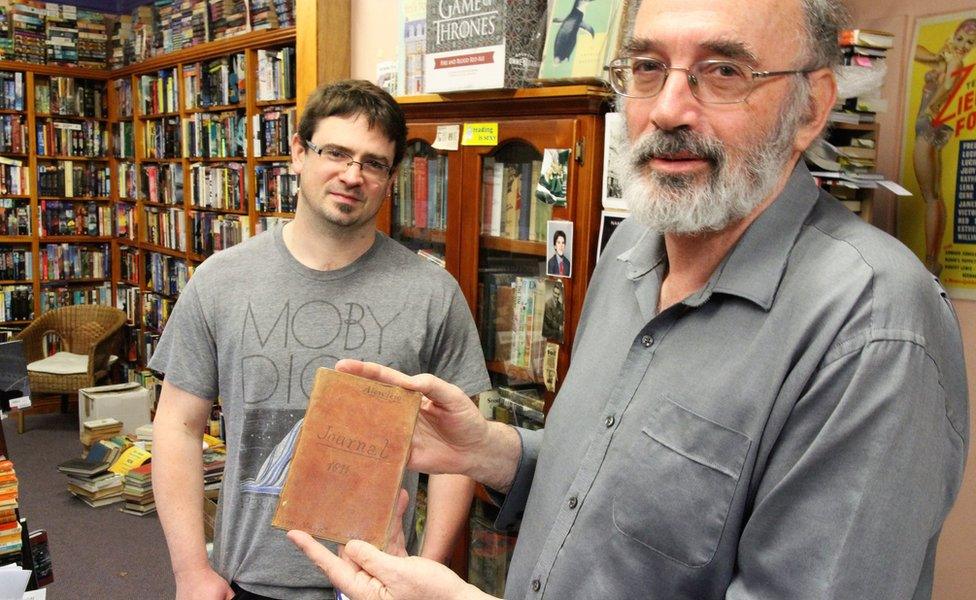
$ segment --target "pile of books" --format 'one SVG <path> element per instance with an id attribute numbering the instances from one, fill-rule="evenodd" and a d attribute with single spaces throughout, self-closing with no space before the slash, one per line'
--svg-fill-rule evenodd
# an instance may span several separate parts
<path id="1" fill-rule="evenodd" d="M 123 485 L 121 476 L 109 469 L 119 458 L 123 448 L 117 443 L 105 439 L 94 442 L 85 457 L 71 459 L 60 464 L 57 469 L 67 476 L 67 488 L 70 493 L 92 507 L 104 506 L 122 501 L 122 493 Z"/>
<path id="2" fill-rule="evenodd" d="M 22 527 L 17 517 L 18 499 L 18 480 L 12 462 L 0 455 L 0 564 L 6 564 L 19 558 L 22 545 Z"/>
<path id="3" fill-rule="evenodd" d="M 153 423 L 148 423 L 137 428 L 135 432 L 136 438 L 136 443 L 143 447 L 146 451 L 150 452 L 152 451 Z"/>
<path id="4" fill-rule="evenodd" d="M 108 440 L 121 434 L 123 425 L 122 422 L 114 418 L 106 418 L 84 421 L 80 435 L 81 443 L 87 447 L 92 446 L 97 442 L 103 440 Z"/>
<path id="5" fill-rule="evenodd" d="M 146 463 L 130 470 L 125 474 L 123 483 L 122 498 L 124 502 L 121 511 L 127 513 L 142 516 L 156 512 L 151 477 L 152 463 Z"/>
<path id="6" fill-rule="evenodd" d="M 882 31 L 862 29 L 848 29 L 841 32 L 839 41 L 843 54 L 843 70 L 842 79 L 847 79 L 871 82 L 875 84 L 872 92 L 842 99 L 832 112 L 830 117 L 833 122 L 856 123 L 875 123 L 876 113 L 887 108 L 880 94 L 886 68 L 886 52 L 894 46 L 894 34 Z M 842 83 L 840 91 L 844 92 Z"/>
<path id="7" fill-rule="evenodd" d="M 77 13 L 77 31 L 78 45 L 77 54 L 78 66 L 86 68 L 105 69 L 108 56 L 108 29 L 105 15 L 95 11 L 79 9 Z"/>

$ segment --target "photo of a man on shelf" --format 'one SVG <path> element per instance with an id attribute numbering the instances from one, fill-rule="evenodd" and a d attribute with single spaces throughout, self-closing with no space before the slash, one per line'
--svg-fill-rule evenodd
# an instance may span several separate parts
<path id="1" fill-rule="evenodd" d="M 549 221 L 548 226 L 547 237 L 552 240 L 552 245 L 547 263 L 547 275 L 561 277 L 571 277 L 571 259 L 566 250 L 572 248 L 572 223 L 567 221 Z"/>

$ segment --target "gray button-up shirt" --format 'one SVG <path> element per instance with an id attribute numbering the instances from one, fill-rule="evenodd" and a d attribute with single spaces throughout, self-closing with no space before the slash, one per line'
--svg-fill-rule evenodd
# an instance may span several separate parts
<path id="1" fill-rule="evenodd" d="M 542 433 L 521 431 L 524 449 L 515 485 L 503 504 L 499 524 L 524 516 L 508 579 L 507 597 L 567 599 L 853 598 L 920 598 L 929 596 L 937 537 L 960 484 L 968 439 L 967 391 L 960 333 L 952 307 L 940 285 L 902 244 L 866 224 L 817 188 L 801 163 L 778 199 L 752 224 L 703 289 L 658 314 L 656 308 L 666 260 L 663 240 L 628 220 L 615 233 L 593 277 L 581 321 L 571 367 Z"/>

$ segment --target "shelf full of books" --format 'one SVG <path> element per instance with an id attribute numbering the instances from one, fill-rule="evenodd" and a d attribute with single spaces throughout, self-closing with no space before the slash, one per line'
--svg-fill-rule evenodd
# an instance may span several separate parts
<path id="1" fill-rule="evenodd" d="M 134 362 L 147 361 L 173 305 L 195 265 L 213 253 L 233 245 L 293 214 L 297 181 L 290 171 L 290 138 L 296 127 L 294 29 L 267 29 L 195 47 L 115 71 L 0 61 L 0 228 L 0 326 L 22 327 L 43 311 L 65 305 L 86 302 L 113 304 L 126 311 L 132 328 L 124 355 Z"/>
<path id="2" fill-rule="evenodd" d="M 117 69 L 151 58 L 198 46 L 213 41 L 269 29 L 290 28 L 296 26 L 294 0 L 186 0 L 182 2 L 161 1 L 134 7 L 127 13 L 105 12 L 77 7 L 73 5 L 31 0 L 20 0 L 15 3 L 4 3 L 0 8 L 0 60 L 104 70 L 108 68 Z"/>
<path id="3" fill-rule="evenodd" d="M 838 100 L 830 114 L 827 132 L 823 139 L 816 140 L 805 154 L 812 173 L 820 186 L 839 199 L 850 209 L 869 222 L 872 220 L 875 191 L 887 178 L 876 170 L 878 127 L 875 121 L 877 112 L 885 111 L 888 105 L 880 96 L 886 72 L 886 53 L 894 46 L 894 35 L 886 32 L 862 29 L 850 29 L 842 32 L 839 39 L 844 63 L 839 67 Z M 860 90 L 856 96 L 849 90 Z"/>
<path id="4" fill-rule="evenodd" d="M 458 281 L 478 325 L 493 388 L 479 397 L 479 406 L 486 417 L 534 429 L 542 426 L 565 372 L 588 279 L 594 266 L 601 206 L 604 114 L 609 106 L 609 96 L 602 88 L 580 85 L 490 93 L 480 92 L 400 97 L 408 122 L 408 148 L 396 179 L 389 211 L 379 224 L 394 237 L 424 257 L 441 263 Z M 489 509 L 477 500 L 469 527 L 466 557 L 451 565 L 486 592 L 500 593 L 515 534 L 492 530 Z M 479 146 L 436 144 L 438 133 L 453 129 L 460 141 L 472 124 L 489 125 L 496 139 Z"/>

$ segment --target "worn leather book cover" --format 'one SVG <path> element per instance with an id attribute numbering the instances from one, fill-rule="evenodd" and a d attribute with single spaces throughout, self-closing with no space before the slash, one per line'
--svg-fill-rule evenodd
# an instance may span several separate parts
<path id="1" fill-rule="evenodd" d="M 302 530 L 317 538 L 343 543 L 360 538 L 384 550 L 400 522 L 394 523 L 396 505 L 422 394 L 326 368 L 318 368 L 303 424 L 272 523 L 276 528 Z"/>

